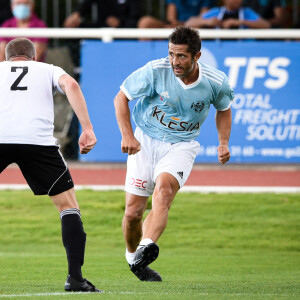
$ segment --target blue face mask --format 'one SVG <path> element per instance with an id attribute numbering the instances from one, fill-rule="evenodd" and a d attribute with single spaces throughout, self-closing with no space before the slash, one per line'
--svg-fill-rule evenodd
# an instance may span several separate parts
<path id="1" fill-rule="evenodd" d="M 26 19 L 30 17 L 30 6 L 25 4 L 17 4 L 19 5 L 15 5 L 13 9 L 13 14 L 15 18 L 20 19 Z"/>

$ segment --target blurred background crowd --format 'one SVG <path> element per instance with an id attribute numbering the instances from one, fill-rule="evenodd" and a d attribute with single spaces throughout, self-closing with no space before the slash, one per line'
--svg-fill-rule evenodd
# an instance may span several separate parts
<path id="1" fill-rule="evenodd" d="M 66 28 L 98 28 L 102 27 L 123 28 L 172 28 L 181 24 L 196 28 L 252 29 L 259 28 L 267 29 L 282 28 L 299 28 L 300 22 L 299 14 L 300 10 L 298 0 L 48 0 L 0 0 L 0 23 L 2 28 L 41 28 L 45 27 Z M 65 39 L 51 39 L 41 38 L 30 38 L 36 45 L 38 60 L 62 66 L 68 73 L 78 79 L 80 71 L 79 65 L 79 40 Z M 63 139 L 65 157 L 71 159 L 77 159 L 77 139 L 78 125 L 71 110 L 68 106 L 58 104 L 63 103 L 60 98 L 56 103 L 55 108 L 61 112 L 62 118 L 57 118 L 56 125 L 58 137 Z M 4 61 L 4 50 L 6 45 L 12 38 L 5 38 L 0 36 L 0 61 Z M 67 136 L 71 136 L 68 141 Z"/>
<path id="2" fill-rule="evenodd" d="M 196 28 L 217 28 L 236 29 L 259 28 L 299 28 L 299 13 L 298 0 L 190 0 L 73 0 L 0 0 L 0 23 L 2 28 L 13 27 L 25 28 L 29 27 L 38 28 L 42 27 L 91 28 L 107 27 L 118 28 L 172 28 L 181 24 Z M 39 61 L 45 61 L 47 46 L 51 46 L 54 41 L 50 42 L 44 38 L 32 38 L 37 47 Z M 0 61 L 4 59 L 4 48 L 9 38 L 0 38 Z"/>

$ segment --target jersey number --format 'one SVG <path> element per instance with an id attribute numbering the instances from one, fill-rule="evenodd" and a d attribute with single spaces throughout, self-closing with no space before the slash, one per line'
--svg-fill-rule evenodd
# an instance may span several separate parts
<path id="1" fill-rule="evenodd" d="M 22 72 L 12 85 L 10 89 L 14 91 L 19 90 L 23 91 L 26 90 L 27 90 L 27 86 L 17 86 L 19 85 L 21 81 L 28 72 L 28 67 L 11 67 L 11 72 L 16 72 L 17 69 L 22 69 Z"/>

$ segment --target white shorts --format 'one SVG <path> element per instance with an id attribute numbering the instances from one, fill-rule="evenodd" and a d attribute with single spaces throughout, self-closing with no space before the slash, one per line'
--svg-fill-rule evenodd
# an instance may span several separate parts
<path id="1" fill-rule="evenodd" d="M 141 149 L 137 154 L 128 156 L 127 165 L 127 170 L 125 187 L 125 191 L 138 196 L 151 196 L 154 190 L 156 178 L 162 173 L 168 173 L 174 176 L 178 181 L 180 188 L 184 185 L 192 169 L 196 156 L 200 150 L 200 146 L 198 142 L 193 140 L 188 142 L 170 143 L 154 139 L 143 133 L 141 129 L 137 127 L 134 135 L 141 145 Z"/>

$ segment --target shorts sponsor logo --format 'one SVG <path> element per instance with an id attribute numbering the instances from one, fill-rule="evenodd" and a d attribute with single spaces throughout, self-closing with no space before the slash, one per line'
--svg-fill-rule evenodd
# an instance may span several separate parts
<path id="1" fill-rule="evenodd" d="M 146 189 L 146 187 L 147 181 L 143 181 L 142 179 L 138 179 L 131 177 L 129 183 L 131 185 L 140 189 Z"/>

